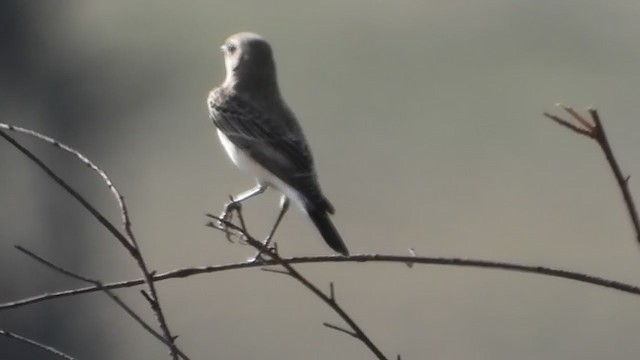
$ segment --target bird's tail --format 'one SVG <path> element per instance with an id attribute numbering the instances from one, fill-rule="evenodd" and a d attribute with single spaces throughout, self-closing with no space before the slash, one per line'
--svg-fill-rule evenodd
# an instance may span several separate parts
<path id="1" fill-rule="evenodd" d="M 307 212 L 310 218 L 313 222 L 328 245 L 334 250 L 348 257 L 349 252 L 342 238 L 330 219 L 326 209 L 319 209 L 314 206 L 307 206 Z"/>

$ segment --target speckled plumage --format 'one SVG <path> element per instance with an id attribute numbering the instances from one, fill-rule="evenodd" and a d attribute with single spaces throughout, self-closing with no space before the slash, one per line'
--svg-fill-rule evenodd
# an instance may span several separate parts
<path id="1" fill-rule="evenodd" d="M 207 102 L 210 117 L 217 128 L 221 142 L 234 164 L 255 176 L 260 184 L 274 187 L 290 199 L 309 215 L 329 245 L 335 250 L 344 254 L 348 253 L 343 241 L 326 214 L 334 214 L 334 208 L 322 193 L 318 183 L 311 151 L 296 117 L 283 100 L 278 88 L 274 61 L 270 45 L 258 35 L 250 33 L 240 33 L 230 37 L 223 46 L 227 75 L 223 84 L 210 92 Z"/>

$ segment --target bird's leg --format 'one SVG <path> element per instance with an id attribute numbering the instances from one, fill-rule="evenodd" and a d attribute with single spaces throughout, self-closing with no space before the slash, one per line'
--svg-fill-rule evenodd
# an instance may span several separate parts
<path id="1" fill-rule="evenodd" d="M 285 214 L 288 210 L 290 202 L 288 198 L 284 195 L 282 195 L 280 201 L 280 211 L 276 220 L 269 234 L 263 243 L 265 248 L 269 248 L 270 243 L 274 235 L 276 230 L 281 222 Z M 255 257 L 254 257 L 252 261 L 260 261 L 262 258 L 263 251 L 259 250 Z"/>
<path id="2" fill-rule="evenodd" d="M 272 239 L 275 232 L 282 220 L 285 214 L 288 210 L 290 202 L 288 198 L 284 195 L 282 195 L 280 201 L 280 211 L 276 220 L 269 234 L 265 240 L 263 244 L 266 247 L 268 247 Z"/>
<path id="3" fill-rule="evenodd" d="M 242 202 L 251 198 L 257 195 L 264 193 L 268 186 L 265 184 L 258 183 L 257 186 L 242 193 L 234 197 L 231 197 L 231 199 L 225 206 L 220 218 L 226 221 L 230 221 L 233 211 L 240 210 Z"/>
<path id="4" fill-rule="evenodd" d="M 227 238 L 230 242 L 233 242 L 231 238 L 232 234 L 227 227 L 225 223 L 231 222 L 233 215 L 233 211 L 237 212 L 239 217 L 242 223 L 241 212 L 241 204 L 242 202 L 262 193 L 266 190 L 268 186 L 259 182 L 257 186 L 238 195 L 236 197 L 230 196 L 230 201 L 224 205 L 224 209 L 219 218 L 220 220 L 217 222 L 218 228 L 226 232 Z M 244 223 L 240 224 L 244 227 Z"/>

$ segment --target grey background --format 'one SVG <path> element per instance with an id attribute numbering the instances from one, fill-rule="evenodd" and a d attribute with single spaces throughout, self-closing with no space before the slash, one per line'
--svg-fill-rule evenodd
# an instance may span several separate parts
<path id="1" fill-rule="evenodd" d="M 229 195 L 253 186 L 252 179 L 233 168 L 217 142 L 204 105 L 208 90 L 223 79 L 223 60 L 217 46 L 231 33 L 248 30 L 263 34 L 274 46 L 282 92 L 300 119 L 313 148 L 321 183 L 337 210 L 334 219 L 352 252 L 405 254 L 411 246 L 421 255 L 469 257 L 553 266 L 637 283 L 640 253 L 615 184 L 598 146 L 549 122 L 540 115 L 559 101 L 581 108 L 594 104 L 600 109 L 616 153 L 626 173 L 640 175 L 638 114 L 640 3 L 633 1 L 546 0 L 430 1 L 237 1 L 43 2 L 11 0 L 0 3 L 2 25 L 0 63 L 0 121 L 37 129 L 76 147 L 108 171 L 129 202 L 136 232 L 152 267 L 159 270 L 242 261 L 253 253 L 247 247 L 228 243 L 221 234 L 204 227 L 204 212 L 218 212 Z M 640 298 L 566 280 L 488 270 L 380 264 L 300 265 L 301 271 L 323 287 L 334 280 L 339 300 L 388 356 L 401 353 L 404 359 L 625 359 L 640 352 Z M 179 345 L 194 359 L 371 359 L 361 344 L 320 324 L 340 321 L 305 289 L 285 277 L 248 269 L 160 283 L 160 297 Z M 20 256 L 11 246 L 19 243 L 74 271 L 108 281 L 139 277 L 133 262 L 98 223 L 12 147 L 2 141 L 0 155 L 0 302 L 81 285 Z M 166 359 L 166 350 L 100 294 L 52 301 L 0 314 L 0 326 L 59 348 L 82 359 Z M 71 158 L 33 140 L 17 136 L 115 221 L 119 213 L 104 186 L 85 168 Z M 283 255 L 329 254 L 310 222 L 293 210 L 276 237 Z M 273 191 L 246 206 L 246 215 L 255 234 L 264 233 L 276 214 L 277 196 Z M 0 359 L 44 359 L 47 355 L 0 337 Z M 118 292 L 152 322 L 153 318 L 136 289 Z"/>

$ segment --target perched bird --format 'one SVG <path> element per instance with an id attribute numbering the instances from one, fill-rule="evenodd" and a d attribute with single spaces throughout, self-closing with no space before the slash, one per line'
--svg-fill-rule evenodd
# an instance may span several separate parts
<path id="1" fill-rule="evenodd" d="M 234 164 L 241 169 L 253 175 L 257 180 L 257 186 L 235 197 L 226 205 L 222 217 L 226 218 L 231 207 L 264 192 L 270 186 L 281 192 L 280 212 L 265 242 L 267 246 L 288 208 L 290 200 L 309 216 L 328 245 L 334 250 L 348 256 L 348 251 L 340 235 L 328 216 L 334 213 L 334 208 L 321 191 L 315 170 L 311 151 L 296 117 L 281 96 L 277 81 L 276 68 L 271 45 L 258 34 L 243 32 L 229 37 L 221 47 L 225 58 L 226 78 L 221 85 L 210 92 L 207 101 L 210 117 L 216 127 L 220 141 Z"/>

